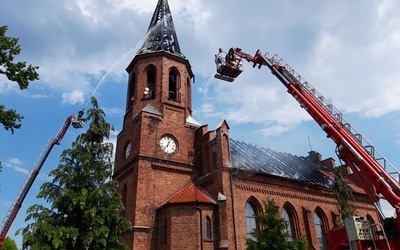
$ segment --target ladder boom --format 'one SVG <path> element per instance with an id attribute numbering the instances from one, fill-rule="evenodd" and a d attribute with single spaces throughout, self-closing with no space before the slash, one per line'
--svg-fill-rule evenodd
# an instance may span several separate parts
<path id="1" fill-rule="evenodd" d="M 268 53 L 263 55 L 258 49 L 254 56 L 244 53 L 238 48 L 232 48 L 236 56 L 243 58 L 252 63 L 254 67 L 267 66 L 271 71 L 287 89 L 288 93 L 291 94 L 319 125 L 327 135 L 330 138 L 334 141 L 338 149 L 338 156 L 342 159 L 344 159 L 346 163 L 364 184 L 363 187 L 369 198 L 372 202 L 376 203 L 378 199 L 368 188 L 366 183 L 371 183 L 378 193 L 382 194 L 387 201 L 396 209 L 397 219 L 397 225 L 400 230 L 400 185 L 393 175 L 400 178 L 400 172 L 375 148 L 373 144 L 354 127 L 351 123 L 346 120 L 341 112 L 335 107 L 306 80 L 276 54 L 272 56 Z M 217 75 L 223 73 L 217 71 Z"/>
<path id="2" fill-rule="evenodd" d="M 84 123 L 84 118 L 80 117 L 76 118 L 75 115 L 69 115 L 55 137 L 48 142 L 39 157 L 31 170 L 27 176 L 21 187 L 17 196 L 10 207 L 5 217 L 2 222 L 0 229 L 0 248 L 3 243 L 12 224 L 22 205 L 22 204 L 32 185 L 39 173 L 44 163 L 55 145 L 59 145 L 64 136 L 71 124 L 76 128 L 82 128 Z"/>

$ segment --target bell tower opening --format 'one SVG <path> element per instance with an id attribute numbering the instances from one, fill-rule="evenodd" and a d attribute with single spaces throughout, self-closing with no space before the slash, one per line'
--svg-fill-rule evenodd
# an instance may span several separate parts
<path id="1" fill-rule="evenodd" d="M 150 66 L 147 70 L 147 87 L 146 87 L 144 92 L 145 96 L 145 98 L 153 99 L 157 96 L 155 95 L 156 91 L 156 69 L 152 66 Z"/>
<path id="2" fill-rule="evenodd" d="M 134 72 L 129 74 L 129 80 L 127 94 L 126 110 L 128 110 L 132 108 L 135 97 L 136 80 L 136 76 Z"/>
<path id="3" fill-rule="evenodd" d="M 170 100 L 179 101 L 177 93 L 178 93 L 178 75 L 177 70 L 173 68 L 173 69 L 170 70 L 169 75 L 168 81 L 169 81 L 168 97 Z"/>

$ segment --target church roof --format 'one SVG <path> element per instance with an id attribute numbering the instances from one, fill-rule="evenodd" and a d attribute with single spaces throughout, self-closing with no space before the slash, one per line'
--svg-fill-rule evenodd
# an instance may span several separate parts
<path id="1" fill-rule="evenodd" d="M 184 55 L 181 53 L 179 45 L 177 36 L 175 30 L 173 21 L 168 2 L 167 0 L 159 0 L 150 23 L 148 29 L 147 33 L 146 38 L 142 47 L 138 52 L 138 54 L 150 53 L 160 51 L 165 51 L 170 53 L 175 54 L 184 58 Z"/>
<path id="2" fill-rule="evenodd" d="M 264 173 L 291 179 L 294 179 L 316 185 L 332 188 L 334 181 L 332 173 L 332 169 L 307 157 L 298 156 L 287 153 L 278 152 L 268 148 L 258 147 L 252 145 L 244 142 L 241 142 L 230 139 L 230 143 L 233 167 L 252 172 Z"/>
<path id="3" fill-rule="evenodd" d="M 195 120 L 192 116 L 189 116 L 186 118 L 186 122 L 195 126 L 200 127 L 201 125 L 200 123 Z"/>
<path id="4" fill-rule="evenodd" d="M 197 202 L 198 203 L 203 203 L 216 204 L 216 201 L 213 199 L 211 197 L 205 190 L 195 184 L 195 182 L 191 182 L 188 184 L 182 189 L 165 202 L 160 205 L 159 207 L 161 207 L 168 204 L 189 203 Z"/>

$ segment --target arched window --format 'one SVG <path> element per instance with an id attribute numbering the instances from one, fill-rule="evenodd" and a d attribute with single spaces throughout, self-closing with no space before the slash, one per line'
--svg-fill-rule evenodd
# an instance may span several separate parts
<path id="1" fill-rule="evenodd" d="M 317 211 L 315 211 L 314 214 L 314 223 L 319 246 L 320 246 L 320 250 L 326 250 L 327 248 L 326 246 L 325 231 L 323 223 L 322 214 Z"/>
<path id="2" fill-rule="evenodd" d="M 256 218 L 255 219 L 256 213 L 255 209 L 252 204 L 248 203 L 246 203 L 245 210 L 246 219 L 247 237 L 253 239 L 255 238 L 250 234 L 250 233 L 254 231 L 256 229 L 258 229 Z"/>
<path id="3" fill-rule="evenodd" d="M 368 215 L 366 216 L 368 221 L 369 221 L 370 224 L 375 224 L 375 222 L 373 218 L 370 214 L 366 214 Z"/>
<path id="4" fill-rule="evenodd" d="M 211 218 L 208 216 L 207 215 L 204 221 L 204 235 L 205 239 L 212 239 L 212 233 L 211 228 L 212 230 L 211 223 Z"/>
<path id="5" fill-rule="evenodd" d="M 293 221 L 290 214 L 286 208 L 284 206 L 282 209 L 282 218 L 284 222 L 284 227 L 285 225 L 284 232 L 286 233 L 286 237 L 288 241 L 293 241 L 294 235 L 294 230 L 293 232 L 294 227 L 293 225 Z"/>
<path id="6" fill-rule="evenodd" d="M 147 70 L 147 86 L 148 90 L 144 92 L 146 92 L 146 94 L 145 98 L 155 98 L 155 94 L 156 80 L 156 70 L 152 67 Z"/>
<path id="7" fill-rule="evenodd" d="M 131 107 L 132 107 L 134 99 L 135 91 L 135 83 L 136 79 L 135 74 L 133 71 L 130 75 L 130 77 L 128 85 L 127 100 L 127 104 L 126 106 L 127 110 Z"/>
<path id="8" fill-rule="evenodd" d="M 383 229 L 387 235 L 388 231 L 387 228 L 387 224 L 388 220 L 386 218 L 384 221 L 383 227 L 381 223 L 378 223 L 376 224 L 373 218 L 370 214 L 366 214 L 368 215 L 366 216 L 369 226 L 370 227 L 372 231 L 372 235 L 374 235 L 375 239 L 379 239 L 382 234 L 383 234 Z"/>
<path id="9" fill-rule="evenodd" d="M 177 100 L 178 98 L 177 94 L 178 82 L 177 74 L 175 70 L 171 70 L 169 73 L 169 83 L 168 98 L 173 100 Z"/>
<path id="10" fill-rule="evenodd" d="M 288 235 L 288 240 L 291 240 L 298 239 L 301 235 L 299 223 L 299 219 L 296 210 L 290 202 L 286 202 L 283 206 L 282 211 L 282 217 L 286 226 L 285 231 Z"/>

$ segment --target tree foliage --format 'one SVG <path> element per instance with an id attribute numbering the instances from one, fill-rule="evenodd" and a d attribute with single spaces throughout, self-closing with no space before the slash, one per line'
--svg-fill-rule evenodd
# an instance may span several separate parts
<path id="1" fill-rule="evenodd" d="M 284 220 L 278 216 L 279 208 L 275 204 L 274 199 L 264 202 L 265 212 L 260 214 L 256 215 L 256 219 L 260 225 L 260 229 L 256 229 L 250 234 L 254 237 L 246 239 L 247 250 L 279 250 L 283 249 L 288 250 L 305 250 L 307 247 L 307 241 L 303 238 L 297 239 L 293 241 L 289 241 L 287 235 L 284 230 L 285 228 Z"/>
<path id="2" fill-rule="evenodd" d="M 345 166 L 340 166 L 342 167 L 337 167 L 333 170 L 335 178 L 335 182 L 333 188 L 334 195 L 338 203 L 339 210 L 340 216 L 342 220 L 340 221 L 336 221 L 337 226 L 342 226 L 342 221 L 346 218 L 355 215 L 356 209 L 355 210 L 354 198 L 351 187 L 348 184 L 343 177 L 342 172 L 342 168 L 347 167 Z"/>
<path id="3" fill-rule="evenodd" d="M 7 79 L 11 81 L 16 82 L 21 90 L 28 88 L 30 81 L 38 80 L 39 76 L 36 70 L 40 67 L 36 66 L 28 65 L 26 62 L 14 62 L 16 56 L 20 54 L 21 50 L 20 46 L 18 43 L 19 39 L 6 36 L 7 26 L 0 26 L 0 74 L 5 75 Z M 17 113 L 15 109 L 6 109 L 6 106 L 0 104 L 0 123 L 2 123 L 5 129 L 11 131 L 11 133 L 14 133 L 14 129 L 17 129 L 21 127 L 20 122 L 24 117 Z"/>
<path id="4" fill-rule="evenodd" d="M 113 144 L 105 141 L 109 138 L 111 127 L 106 121 L 104 111 L 99 109 L 96 99 L 92 98 L 92 103 L 94 107 L 88 110 L 86 119 L 90 124 L 86 132 L 78 136 L 71 148 L 62 152 L 59 166 L 48 174 L 53 178 L 52 182 L 43 183 L 37 198 L 42 198 L 51 204 L 50 208 L 40 205 L 34 205 L 28 208 L 28 215 L 26 219 L 35 221 L 22 230 L 24 247 L 28 246 L 33 249 L 127 249 L 120 241 L 121 232 L 130 225 L 128 221 L 124 219 L 120 213 L 124 209 L 121 198 L 117 191 L 117 182 L 112 179 L 112 160 Z"/>
<path id="5" fill-rule="evenodd" d="M 17 244 L 16 244 L 15 240 L 7 236 L 4 240 L 3 245 L 0 249 L 3 250 L 18 250 Z"/>

